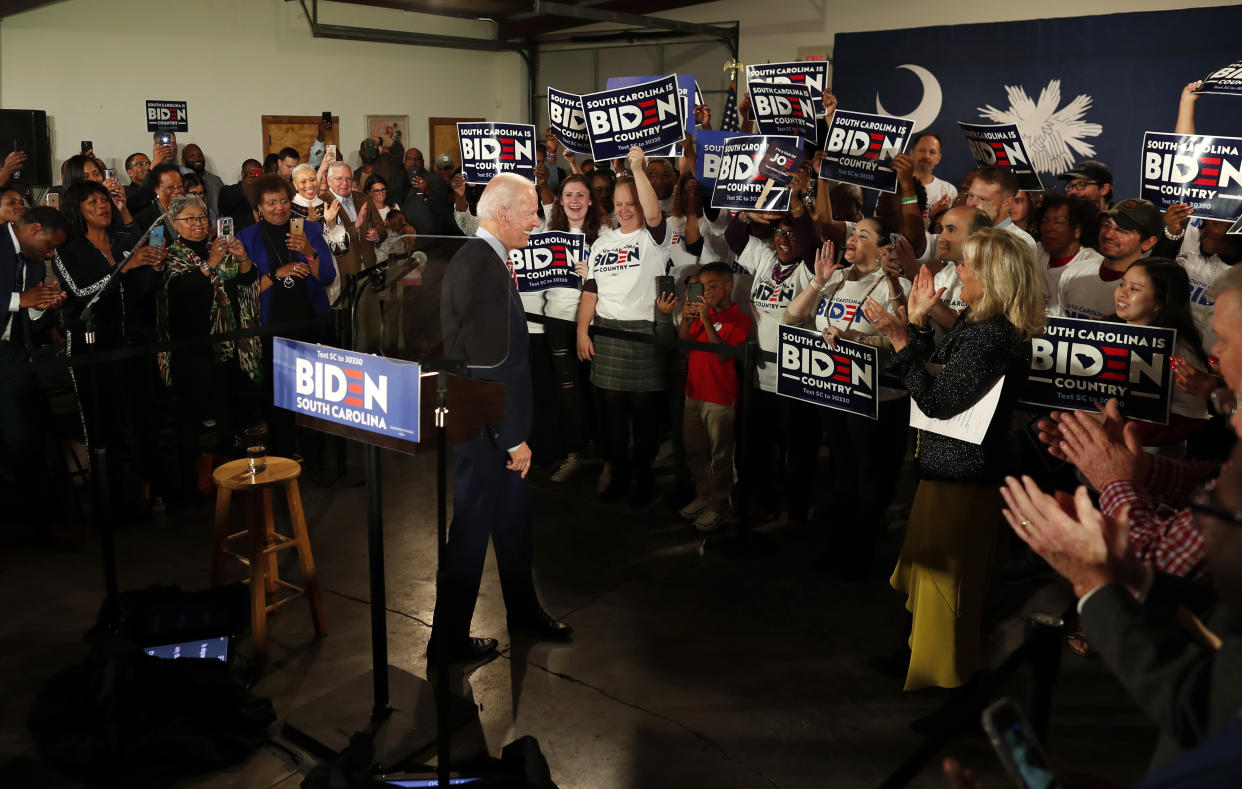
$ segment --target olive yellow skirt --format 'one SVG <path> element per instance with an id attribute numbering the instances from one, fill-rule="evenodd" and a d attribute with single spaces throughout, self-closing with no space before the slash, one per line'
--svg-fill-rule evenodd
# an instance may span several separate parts
<path id="1" fill-rule="evenodd" d="M 910 691 L 932 686 L 951 688 L 962 686 L 981 665 L 981 611 L 992 571 L 997 538 L 1001 527 L 1003 502 L 997 486 L 922 480 L 919 484 L 912 506 L 905 541 L 890 583 L 893 588 L 907 595 L 906 607 L 914 617 L 909 642 L 912 655 L 904 689 Z"/>

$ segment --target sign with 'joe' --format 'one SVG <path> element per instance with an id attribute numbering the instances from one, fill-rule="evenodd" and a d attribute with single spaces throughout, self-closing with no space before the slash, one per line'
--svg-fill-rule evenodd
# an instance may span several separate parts
<path id="1" fill-rule="evenodd" d="M 187 102 L 183 101 L 151 100 L 146 100 L 146 111 L 147 131 L 152 132 L 162 131 L 181 132 L 188 132 L 188 121 Z"/>
<path id="2" fill-rule="evenodd" d="M 828 347 L 820 332 L 781 324 L 777 354 L 779 364 L 777 392 L 781 395 L 878 420 L 877 376 L 878 366 L 877 348 L 838 339 L 835 349 Z"/>
<path id="3" fill-rule="evenodd" d="M 535 292 L 560 287 L 578 288 L 581 284 L 581 279 L 576 272 L 575 263 L 583 259 L 585 248 L 585 237 L 581 234 L 562 231 L 531 232 L 526 248 L 510 250 L 509 256 L 517 282 L 518 292 Z"/>
<path id="4" fill-rule="evenodd" d="M 1038 174 L 1032 165 L 1031 160 L 1016 124 L 985 125 L 959 122 L 959 126 L 979 167 L 998 166 L 1010 169 L 1018 179 L 1018 190 L 1023 191 L 1043 191 L 1043 186 Z"/>
<path id="5" fill-rule="evenodd" d="M 802 162 L 802 140 L 796 136 L 734 136 L 726 141 L 712 194 L 712 206 L 736 211 L 747 210 L 788 211 L 790 196 L 789 183 Z"/>
<path id="6" fill-rule="evenodd" d="M 484 123 L 457 123 L 462 166 L 468 185 L 485 185 L 496 175 L 506 172 L 514 172 L 534 181 L 535 153 L 535 141 L 534 126 L 529 124 Z"/>
<path id="7" fill-rule="evenodd" d="M 637 146 L 645 152 L 658 155 L 684 138 L 681 104 L 676 75 L 672 75 L 637 85 L 583 95 L 582 100 L 593 157 L 597 162 L 624 158 L 632 146 Z"/>
<path id="8" fill-rule="evenodd" d="M 825 157 L 821 162 L 819 177 L 830 179 L 887 192 L 896 192 L 897 176 L 890 163 L 894 157 L 905 151 L 915 122 L 901 118 L 838 110 L 834 114 L 824 145 Z"/>
<path id="9" fill-rule="evenodd" d="M 1175 203 L 1184 203 L 1192 207 L 1197 217 L 1231 221 L 1242 215 L 1242 138 L 1147 132 L 1144 137 L 1141 183 L 1141 196 L 1163 210 Z"/>
<path id="10" fill-rule="evenodd" d="M 1171 400 L 1171 360 L 1176 340 L 1176 331 L 1172 329 L 1069 318 L 1048 317 L 1044 335 L 1033 339 L 1031 367 L 1021 401 L 1029 404 L 1067 410 L 1098 411 L 1095 404 L 1116 397 L 1125 417 L 1167 425 Z"/>
<path id="11" fill-rule="evenodd" d="M 420 369 L 418 364 L 275 337 L 273 343 L 273 382 L 275 406 L 342 425 L 415 442 L 419 441 L 419 421 Z"/>

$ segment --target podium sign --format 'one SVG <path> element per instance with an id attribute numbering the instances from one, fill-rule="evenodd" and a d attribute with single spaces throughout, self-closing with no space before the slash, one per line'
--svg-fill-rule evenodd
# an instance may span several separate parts
<path id="1" fill-rule="evenodd" d="M 276 337 L 273 346 L 274 405 L 300 415 L 409 442 L 420 441 L 420 368 L 418 364 Z"/>

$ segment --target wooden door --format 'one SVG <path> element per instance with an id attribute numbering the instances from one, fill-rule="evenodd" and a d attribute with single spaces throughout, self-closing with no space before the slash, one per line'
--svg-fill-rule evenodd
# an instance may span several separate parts
<path id="1" fill-rule="evenodd" d="M 306 161 L 311 147 L 317 137 L 320 116 L 263 115 L 262 120 L 263 148 L 264 156 L 275 153 L 286 147 L 291 147 L 300 152 L 301 161 Z M 339 118 L 333 115 L 333 125 L 325 136 L 325 143 L 339 145 Z"/>
<path id="2" fill-rule="evenodd" d="M 457 122 L 484 122 L 486 118 L 450 118 L 436 117 L 429 119 L 429 129 L 430 151 L 425 159 L 426 165 L 429 169 L 433 168 L 435 159 L 440 153 L 446 153 L 452 157 L 456 167 L 460 167 L 461 157 L 456 126 Z"/>

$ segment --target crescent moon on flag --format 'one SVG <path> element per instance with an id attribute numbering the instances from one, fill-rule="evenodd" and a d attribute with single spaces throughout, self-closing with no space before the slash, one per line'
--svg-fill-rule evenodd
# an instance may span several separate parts
<path id="1" fill-rule="evenodd" d="M 905 64 L 898 67 L 908 70 L 917 76 L 922 84 L 923 92 L 923 98 L 916 108 L 911 112 L 903 116 L 894 116 L 914 121 L 913 132 L 917 133 L 931 126 L 938 116 L 942 107 L 942 91 L 937 79 L 931 72 L 922 66 L 910 64 Z M 884 110 L 878 92 L 876 96 L 876 113 L 882 115 L 895 115 Z"/>

